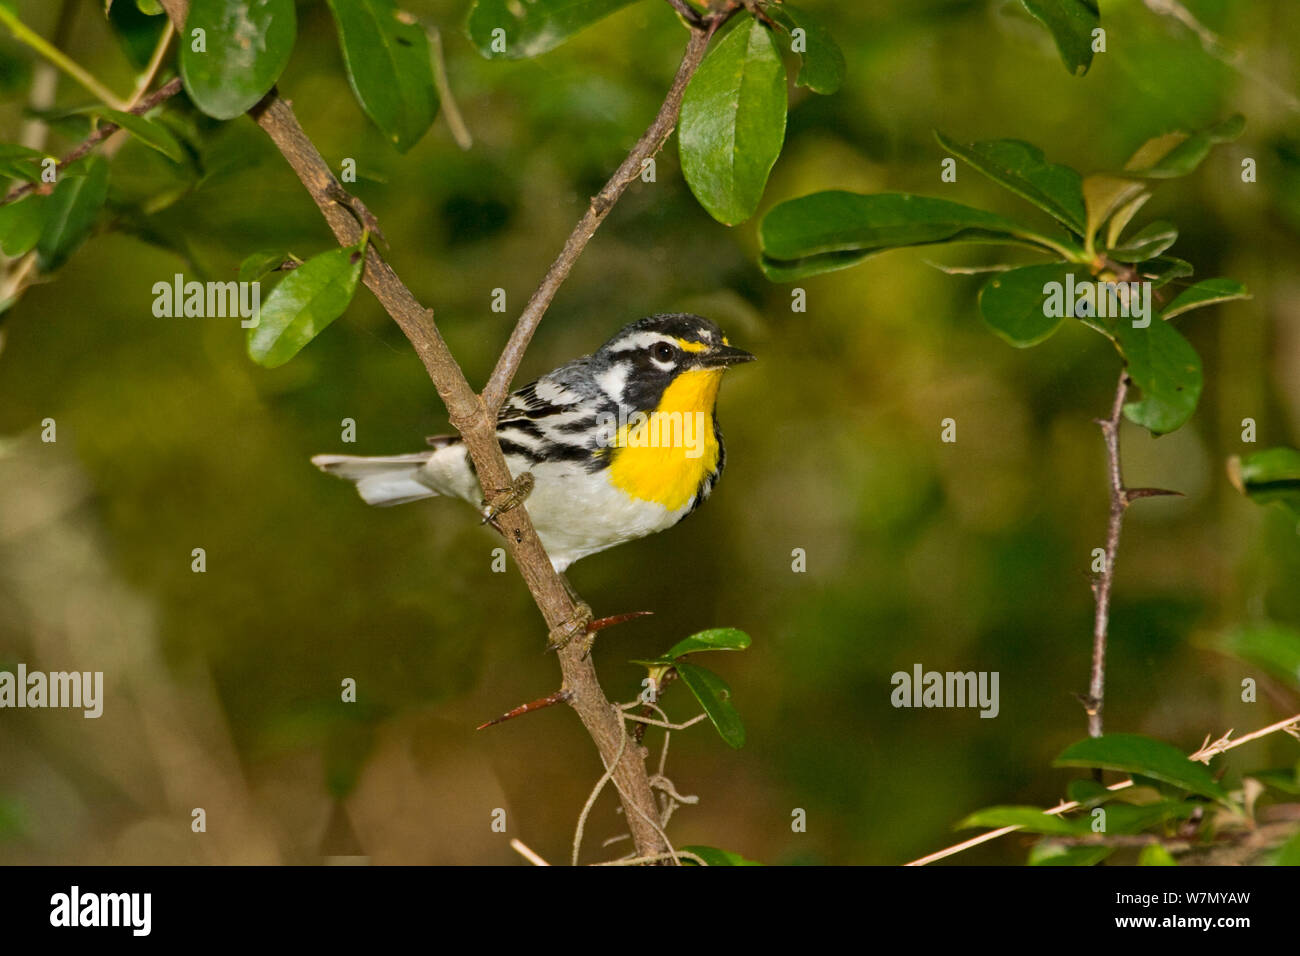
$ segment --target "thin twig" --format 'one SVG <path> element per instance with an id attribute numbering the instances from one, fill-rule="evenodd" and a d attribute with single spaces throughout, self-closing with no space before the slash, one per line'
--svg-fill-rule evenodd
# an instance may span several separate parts
<path id="1" fill-rule="evenodd" d="M 538 854 L 521 841 L 516 838 L 512 838 L 509 844 L 514 850 L 535 866 L 551 866 L 548 862 Z"/>
<path id="2" fill-rule="evenodd" d="M 473 144 L 473 139 L 455 100 L 448 77 L 440 30 L 435 26 L 430 25 L 426 29 L 430 44 L 434 83 L 439 95 L 442 113 L 455 142 L 463 150 L 469 150 Z"/>
<path id="3" fill-rule="evenodd" d="M 502 405 L 525 352 L 543 316 L 582 252 L 611 209 L 627 188 L 642 172 L 643 162 L 658 152 L 676 124 L 685 88 L 703 60 L 710 38 L 723 20 L 717 17 L 705 29 L 692 29 L 688 44 L 670 89 L 657 115 L 622 163 L 589 205 L 524 309 L 482 393 L 483 405 L 492 414 Z"/>
<path id="4" fill-rule="evenodd" d="M 60 172 L 85 156 L 101 143 L 121 128 L 117 124 L 105 120 L 84 140 L 57 163 L 56 170 Z M 178 76 L 143 98 L 127 111 L 136 115 L 142 115 L 179 92 L 183 84 Z M 12 188 L 4 197 L 3 203 L 10 203 L 38 188 L 38 184 L 30 183 L 21 183 Z"/>
<path id="5" fill-rule="evenodd" d="M 905 864 L 909 866 L 922 866 L 951 856 L 1021 829 L 1017 826 L 1006 826 L 989 831 Z M 1300 713 L 1227 743 L 1221 740 L 1214 745 L 1219 748 L 1214 755 L 1226 752 L 1246 743 L 1283 730 L 1300 740 Z M 1048 815 L 1059 815 L 1079 808 L 1081 804 L 1077 801 L 1068 801 L 1043 811 Z M 1135 786 L 1133 779 L 1129 778 L 1108 786 L 1107 790 L 1114 792 Z M 1188 756 L 1188 760 L 1201 760 L 1204 748 Z"/>
<path id="6" fill-rule="evenodd" d="M 74 80 L 103 103 L 115 109 L 124 109 L 124 104 L 117 96 L 77 63 L 22 22 L 14 12 L 0 5 L 0 22 L 6 26 L 17 40 L 33 50 Z"/>

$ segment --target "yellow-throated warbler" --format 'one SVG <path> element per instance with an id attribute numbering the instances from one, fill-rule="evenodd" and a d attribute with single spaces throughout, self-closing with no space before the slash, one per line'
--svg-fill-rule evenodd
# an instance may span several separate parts
<path id="1" fill-rule="evenodd" d="M 578 559 L 674 526 L 709 496 L 723 469 L 726 455 L 714 405 L 726 367 L 755 358 L 731 345 L 713 321 L 692 314 L 658 314 L 627 325 L 595 353 L 572 361 L 512 393 L 499 412 L 497 435 L 512 476 L 531 474 L 533 483 L 524 504 L 556 570 L 561 572 Z M 437 495 L 455 496 L 480 506 L 483 497 L 464 443 L 459 437 L 429 438 L 433 451 L 387 457 L 316 455 L 311 461 L 323 470 L 355 482 L 362 498 L 371 505 L 393 505 Z"/>

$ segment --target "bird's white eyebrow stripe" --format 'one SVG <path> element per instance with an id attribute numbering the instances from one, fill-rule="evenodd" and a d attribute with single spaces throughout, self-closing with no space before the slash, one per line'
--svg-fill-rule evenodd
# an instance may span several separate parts
<path id="1" fill-rule="evenodd" d="M 638 350 L 660 342 L 664 342 L 674 346 L 677 340 L 671 336 L 655 332 L 642 331 L 629 336 L 613 345 L 610 350 L 614 352 L 620 352 Z"/>

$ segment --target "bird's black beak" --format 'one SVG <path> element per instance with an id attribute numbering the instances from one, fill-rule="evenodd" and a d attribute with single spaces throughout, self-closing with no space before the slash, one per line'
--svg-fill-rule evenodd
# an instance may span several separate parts
<path id="1" fill-rule="evenodd" d="M 747 351 L 726 345 L 720 345 L 711 348 L 700 356 L 700 364 L 706 367 L 725 367 L 755 360 L 755 356 Z"/>

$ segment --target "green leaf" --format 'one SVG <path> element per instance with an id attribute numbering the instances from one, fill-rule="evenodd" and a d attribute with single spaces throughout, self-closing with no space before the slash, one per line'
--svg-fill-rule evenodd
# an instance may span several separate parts
<path id="1" fill-rule="evenodd" d="M 1032 866 L 1091 866 L 1101 862 L 1111 855 L 1115 848 L 1104 846 L 1066 846 L 1048 839 L 1041 841 L 1031 849 L 1028 862 Z"/>
<path id="2" fill-rule="evenodd" d="M 893 248 L 949 242 L 989 242 L 1032 245 L 1044 249 L 1042 238 L 1028 228 L 994 214 L 943 199 L 897 193 L 861 194 L 835 190 L 814 193 L 778 204 L 763 217 L 759 232 L 763 271 L 773 279 L 793 279 L 855 265 L 870 256 Z"/>
<path id="3" fill-rule="evenodd" d="M 353 296 L 364 264 L 363 250 L 358 246 L 332 250 L 314 257 L 286 276 L 276 287 L 261 308 L 259 324 L 249 330 L 248 348 L 251 359 L 268 368 L 274 368 L 284 364 L 345 311 Z"/>
<path id="4" fill-rule="evenodd" d="M 1229 460 L 1229 475 L 1237 489 L 1259 504 L 1279 503 L 1287 507 L 1300 516 L 1300 451 L 1286 447 L 1275 447 L 1248 455 L 1243 459 L 1234 458 Z"/>
<path id="5" fill-rule="evenodd" d="M 405 152 L 417 143 L 432 124 L 438 107 L 438 99 L 433 76 L 428 38 L 423 28 L 410 15 L 398 10 L 393 0 L 328 0 L 335 19 L 350 84 L 363 110 L 399 151 Z"/>
<path id="6" fill-rule="evenodd" d="M 1244 284 L 1238 281 L 1224 278 L 1205 279 L 1181 292 L 1162 312 L 1165 319 L 1200 307 L 1237 299 L 1246 299 L 1251 297 Z"/>
<path id="7" fill-rule="evenodd" d="M 97 107 L 96 112 L 110 120 L 139 140 L 176 163 L 182 163 L 185 158 L 185 152 L 179 141 L 165 127 L 142 116 L 119 110 Z"/>
<path id="8" fill-rule="evenodd" d="M 1129 212 L 1128 208 L 1144 191 L 1143 184 L 1139 181 L 1106 174 L 1093 174 L 1083 178 L 1082 187 L 1086 210 L 1085 236 L 1093 237 L 1112 215 L 1123 215 L 1126 211 L 1130 217 L 1136 208 Z M 1117 235 L 1120 230 L 1116 229 L 1112 233 Z"/>
<path id="9" fill-rule="evenodd" d="M 294 45 L 296 30 L 295 0 L 192 0 L 180 46 L 180 71 L 186 92 L 201 112 L 220 120 L 233 119 L 255 105 L 272 87 L 287 64 Z M 194 30 L 204 30 L 204 50 L 195 51 Z"/>
<path id="10" fill-rule="evenodd" d="M 743 23 L 724 37 L 708 54 L 685 90 L 681 109 L 678 138 L 683 174 L 693 194 L 713 218 L 729 226 L 749 219 L 755 211 L 784 140 L 787 113 L 785 68 L 768 30 L 755 19 L 746 27 Z"/>
<path id="11" fill-rule="evenodd" d="M 1142 832 L 1159 826 L 1172 819 L 1185 819 L 1193 815 L 1200 805 L 1193 802 L 1182 800 L 1165 800 L 1153 803 L 1138 805 L 1120 802 L 1109 803 L 1104 809 L 1105 815 L 1105 832 L 1112 834 L 1132 834 Z"/>
<path id="12" fill-rule="evenodd" d="M 1094 803 L 1104 801 L 1112 798 L 1114 794 L 1103 785 L 1092 779 L 1078 779 L 1070 782 L 1067 788 L 1069 798 L 1084 807 Z"/>
<path id="13" fill-rule="evenodd" d="M 1107 734 L 1100 737 L 1086 739 L 1067 748 L 1054 762 L 1054 766 L 1101 768 L 1143 775 L 1172 784 L 1190 792 L 1228 803 L 1227 794 L 1214 779 L 1205 765 L 1189 760 L 1185 754 L 1168 744 L 1136 734 Z"/>
<path id="14" fill-rule="evenodd" d="M 77 166 L 78 174 L 62 173 L 44 209 L 44 224 L 41 235 L 36 245 L 39 269 L 44 272 L 52 271 L 62 265 L 91 232 L 107 196 L 108 182 L 108 164 L 101 157 L 93 156 Z"/>
<path id="15" fill-rule="evenodd" d="M 1134 263 L 1156 258 L 1175 243 L 1178 237 L 1178 229 L 1169 222 L 1157 221 L 1149 224 L 1140 230 L 1121 245 L 1109 251 L 1110 257 L 1118 262 Z"/>
<path id="16" fill-rule="evenodd" d="M 1058 815 L 1048 815 L 1039 808 L 1030 806 L 994 806 L 974 812 L 957 824 L 954 829 L 981 828 L 999 828 L 1007 826 L 1014 826 L 1031 833 L 1067 836 L 1076 835 L 1086 830 L 1086 821 L 1065 819 Z"/>
<path id="17" fill-rule="evenodd" d="M 1020 0 L 1026 10 L 1046 27 L 1052 35 L 1065 66 L 1077 77 L 1086 73 L 1093 59 L 1092 32 L 1100 26 L 1100 13 L 1096 0 Z"/>
<path id="18" fill-rule="evenodd" d="M 804 86 L 819 94 L 827 95 L 836 92 L 842 84 L 846 70 L 845 58 L 829 29 L 813 15 L 786 4 L 767 6 L 764 11 L 791 35 L 791 50 L 801 56 L 801 66 L 796 78 L 796 86 Z M 802 36 L 795 37 L 794 30 L 803 30 Z"/>
<path id="19" fill-rule="evenodd" d="M 693 664 L 679 662 L 675 665 L 679 676 L 695 696 L 726 743 L 735 748 L 740 748 L 745 743 L 745 731 L 739 715 L 731 701 L 731 691 L 723 679 L 711 671 Z"/>
<path id="20" fill-rule="evenodd" d="M 243 282 L 250 282 L 259 281 L 263 278 L 279 268 L 286 260 L 291 258 L 288 252 L 281 250 L 268 250 L 256 252 L 245 258 L 239 266 L 238 281 Z"/>
<path id="21" fill-rule="evenodd" d="M 1042 150 L 1027 142 L 1011 139 L 994 140 L 969 144 L 957 143 L 936 130 L 935 136 L 943 147 L 991 179 L 1037 206 L 1079 235 L 1085 230 L 1086 213 L 1080 173 L 1069 166 L 1047 162 Z"/>
<path id="22" fill-rule="evenodd" d="M 1063 291 L 1067 273 L 1074 272 L 1076 279 L 1087 278 L 1087 271 L 1064 263 L 1048 263 L 1011 269 L 997 274 L 988 280 L 979 293 L 979 310 L 985 321 L 996 334 L 1014 347 L 1023 348 L 1038 344 L 1053 335 L 1073 308 L 1071 302 L 1059 317 L 1048 315 L 1046 285 L 1052 282 L 1060 283 Z"/>
<path id="23" fill-rule="evenodd" d="M 7 256 L 16 257 L 26 254 L 35 246 L 41 234 L 46 218 L 46 197 L 29 194 L 19 200 L 0 206 L 0 247 Z"/>
<path id="24" fill-rule="evenodd" d="M 1138 866 L 1178 866 L 1177 862 L 1165 847 L 1158 843 L 1152 843 L 1144 846 L 1139 855 Z"/>
<path id="25" fill-rule="evenodd" d="M 1131 380 L 1142 390 L 1142 400 L 1124 405 L 1125 417 L 1159 435 L 1174 431 L 1185 423 L 1195 411 L 1203 387 L 1202 360 L 1188 341 L 1169 323 L 1155 316 L 1145 328 L 1134 328 L 1130 320 L 1120 319 L 1113 328 L 1116 343 L 1125 359 Z"/>
<path id="26" fill-rule="evenodd" d="M 1140 275 L 1151 282 L 1154 290 L 1162 287 L 1171 281 L 1189 276 L 1194 273 L 1194 268 L 1184 260 L 1168 256 L 1161 256 L 1136 265 Z"/>
<path id="27" fill-rule="evenodd" d="M 45 157 L 40 151 L 16 144 L 0 144 L 0 177 L 11 179 L 20 179 L 31 184 L 40 182 L 42 169 L 41 164 Z"/>
<path id="28" fill-rule="evenodd" d="M 708 629 L 686 638 L 673 645 L 662 657 L 670 660 L 687 654 L 711 650 L 743 650 L 751 646 L 751 639 L 745 632 L 732 628 Z"/>
<path id="29" fill-rule="evenodd" d="M 136 0 L 137 9 L 142 13 L 148 16 L 155 16 L 164 13 L 159 0 Z"/>
<path id="30" fill-rule="evenodd" d="M 560 45 L 578 32 L 636 0 L 476 0 L 469 13 L 466 28 L 471 41 L 483 57 L 514 59 L 535 57 Z"/>
<path id="31" fill-rule="evenodd" d="M 1135 214 L 1151 197 L 1152 192 L 1143 191 L 1138 193 L 1117 209 L 1110 218 L 1105 244 L 1106 248 L 1112 248 L 1119 244 L 1119 238 Z"/>
<path id="32" fill-rule="evenodd" d="M 1186 175 L 1194 171 L 1206 157 L 1214 145 L 1233 141 L 1240 137 L 1245 127 L 1245 118 L 1240 114 L 1235 114 L 1226 120 L 1204 129 L 1188 134 L 1180 133 L 1168 134 L 1148 143 L 1149 154 L 1140 150 L 1126 169 L 1132 175 L 1145 178 L 1172 178 Z M 1164 146 L 1172 146 L 1159 156 Z"/>
<path id="33" fill-rule="evenodd" d="M 1267 623 L 1240 627 L 1229 631 L 1216 639 L 1215 646 L 1222 652 L 1264 669 L 1274 676 L 1300 686 L 1300 632 L 1284 625 Z M 1300 502 L 1300 476 L 1292 481 L 1292 493 Z"/>
<path id="34" fill-rule="evenodd" d="M 708 866 L 761 866 L 765 864 L 744 858 L 739 854 L 713 847 L 697 845 L 680 847 L 680 851 L 693 853 L 703 859 Z M 684 865 L 698 865 L 692 860 L 683 860 Z"/>

